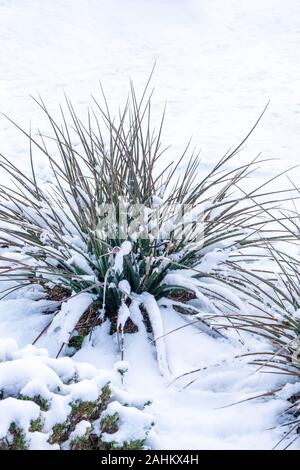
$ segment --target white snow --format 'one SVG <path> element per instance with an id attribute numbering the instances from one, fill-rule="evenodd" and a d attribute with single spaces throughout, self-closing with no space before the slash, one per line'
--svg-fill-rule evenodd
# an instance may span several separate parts
<path id="1" fill-rule="evenodd" d="M 8 360 L 12 360 L 12 359 L 17 351 L 18 350 L 18 346 L 17 342 L 13 339 L 9 338 L 6 339 L 1 341 L 0 344 L 0 362 L 3 362 Z"/>
<path id="2" fill-rule="evenodd" d="M 164 331 L 163 324 L 161 316 L 161 312 L 155 299 L 153 295 L 152 295 L 147 292 L 145 292 L 139 296 L 139 300 L 144 307 L 149 316 L 149 319 L 152 327 L 157 354 L 157 358 L 159 366 L 161 372 L 164 376 L 169 377 L 169 368 L 168 364 L 166 348 L 164 338 Z"/>
<path id="3" fill-rule="evenodd" d="M 117 273 L 121 273 L 123 270 L 123 260 L 124 256 L 128 255 L 131 251 L 132 247 L 131 243 L 128 241 L 124 241 L 121 246 L 116 253 L 114 263 L 114 269 L 116 272 Z"/>
<path id="4" fill-rule="evenodd" d="M 28 0 L 1 1 L 0 9 L 1 53 L 0 64 L 2 83 L 0 93 L 1 111 L 15 119 L 26 129 L 40 127 L 43 132 L 45 126 L 41 114 L 29 96 L 40 93 L 51 110 L 57 110 L 57 103 L 63 101 L 63 91 L 70 95 L 78 107 L 84 111 L 92 93 L 98 96 L 100 78 L 110 100 L 115 106 L 127 96 L 128 78 L 132 78 L 140 90 L 156 59 L 157 64 L 154 80 L 158 104 L 167 101 L 166 139 L 175 144 L 170 160 L 193 134 L 195 145 L 202 148 L 202 160 L 207 164 L 223 153 L 245 134 L 269 99 L 272 103 L 247 150 L 253 155 L 263 151 L 264 156 L 280 158 L 273 165 L 281 167 L 295 162 L 295 152 L 299 145 L 300 72 L 297 62 L 300 34 L 298 24 L 299 0 L 251 0 L 226 0 L 226 6 L 222 0 L 133 0 L 108 2 L 104 0 Z M 25 157 L 28 147 L 24 139 L 3 117 L 1 121 L 2 152 L 14 155 L 21 167 L 26 167 Z M 42 158 L 37 163 L 42 170 L 47 162 Z"/>
<path id="5" fill-rule="evenodd" d="M 82 293 L 78 295 L 75 295 L 62 304 L 61 309 L 54 318 L 47 332 L 47 336 L 55 336 L 59 348 L 62 344 L 67 344 L 69 340 L 71 334 L 75 328 L 79 320 L 93 301 L 94 300 L 94 296 L 88 293 Z"/>
<path id="6" fill-rule="evenodd" d="M 94 401 L 97 399 L 98 395 L 98 387 L 94 384 L 92 383 L 88 380 L 83 380 L 73 386 L 70 398 L 73 401 L 79 400 L 84 401 Z"/>
<path id="7" fill-rule="evenodd" d="M 128 296 L 130 294 L 131 290 L 131 288 L 127 280 L 121 280 L 118 285 L 118 289 L 126 296 Z"/>
<path id="8" fill-rule="evenodd" d="M 167 112 L 165 142 L 174 144 L 166 159 L 175 160 L 192 134 L 195 146 L 201 148 L 202 167 L 204 172 L 245 135 L 269 99 L 271 103 L 258 128 L 239 156 L 263 154 L 264 158 L 277 158 L 259 169 L 258 180 L 298 163 L 300 108 L 299 28 L 300 4 L 298 0 L 154 0 L 42 0 L 1 0 L 0 5 L 0 68 L 1 72 L 0 111 L 8 115 L 26 129 L 39 127 L 45 135 L 48 130 L 44 117 L 30 96 L 40 93 L 52 112 L 57 116 L 64 91 L 71 97 L 80 114 L 84 115 L 92 93 L 98 97 L 100 79 L 115 110 L 125 101 L 130 76 L 141 90 L 156 60 L 156 68 L 153 80 L 156 90 L 153 111 L 155 117 L 159 116 L 167 98 Z M 171 308 L 158 308 L 153 299 L 144 294 L 142 299 L 152 322 L 157 350 L 145 341 L 147 334 L 139 308 L 141 298 L 134 298 L 129 308 L 129 316 L 139 328 L 139 334 L 125 336 L 125 358 L 130 364 L 124 380 L 125 391 L 118 388 L 116 399 L 129 405 L 126 410 L 116 403 L 111 403 L 110 412 L 119 411 L 121 419 L 120 439 L 141 436 L 145 423 L 131 407 L 142 403 L 133 396 L 148 394 L 153 403 L 149 408 L 155 422 L 158 439 L 150 438 L 161 449 L 271 449 L 282 436 L 280 428 L 273 429 L 279 415 L 287 406 L 286 398 L 298 391 L 298 385 L 289 384 L 272 399 L 254 400 L 226 408 L 224 406 L 274 389 L 286 380 L 279 376 L 257 373 L 235 357 L 249 349 L 258 350 L 264 343 L 244 335 L 245 345 L 210 336 L 186 321 Z M 29 396 L 38 393 L 46 398 L 59 387 L 63 395 L 52 397 L 53 414 L 46 419 L 46 427 L 65 419 L 69 396 L 94 397 L 97 389 L 111 378 L 111 371 L 120 357 L 117 339 L 109 335 L 109 322 L 94 330 L 92 344 L 87 341 L 76 355 L 77 366 L 68 358 L 62 358 L 57 362 L 44 351 L 28 347 L 54 317 L 53 322 L 38 344 L 55 356 L 62 343 L 66 343 L 80 316 L 93 300 L 88 293 L 67 300 L 55 317 L 55 303 L 43 299 L 43 290 L 30 286 L 12 292 L 0 302 L 0 391 L 4 386 L 7 393 L 21 392 Z M 0 120 L 1 152 L 21 169 L 28 170 L 28 141 L 2 116 Z M 0 401 L 0 439 L 12 418 L 26 428 L 37 415 L 37 404 L 8 397 Z M 69 261 L 93 277 L 82 254 L 85 246 L 61 211 L 60 215 L 76 249 Z M 180 284 L 195 291 L 204 312 L 214 312 L 213 307 L 200 292 L 202 288 L 211 288 L 226 296 L 228 292 L 215 285 L 193 283 L 182 276 Z M 34 156 L 40 183 L 49 183 L 46 159 L 37 152 Z M 131 252 L 130 242 L 124 242 L 115 256 L 115 271 L 120 274 L 123 269 L 123 257 Z M 165 378 L 160 375 L 156 353 L 162 370 L 170 369 L 172 380 L 188 371 L 203 369 L 197 373 L 183 377 L 167 387 Z M 45 433 L 33 433 L 29 448 L 36 449 L 49 447 Z M 217 251 L 204 257 L 200 269 L 217 267 L 221 256 Z M 61 384 L 76 372 L 83 382 L 71 391 Z M 300 171 L 298 167 L 290 174 L 294 181 L 299 181 Z M 14 287 L 14 283 L 3 279 L 2 289 Z M 179 273 L 168 276 L 168 282 L 179 281 Z M 8 254 L 17 261 L 24 260 L 25 255 Z M 86 429 L 83 421 L 75 432 L 80 434 Z M 120 285 L 125 295 L 129 295 L 128 285 Z M 279 187 L 284 188 L 288 181 L 281 177 Z M 97 376 L 96 371 L 99 367 L 106 371 Z M 278 181 L 269 186 L 278 190 Z M 153 203 L 160 204 L 160 198 L 155 196 Z M 7 183 L 1 171 L 0 182 Z M 49 234 L 46 230 L 43 234 L 46 241 Z M 299 440 L 292 447 L 299 449 Z M 184 388 L 193 379 L 192 386 Z M 238 302 L 234 296 L 229 301 Z"/>
<path id="9" fill-rule="evenodd" d="M 126 442 L 130 442 L 132 440 L 138 440 L 143 439 L 145 433 L 153 421 L 153 417 L 149 414 L 145 413 L 141 414 L 139 410 L 134 407 L 129 406 L 123 407 L 118 401 L 114 401 L 109 404 L 107 408 L 103 414 L 103 419 L 107 416 L 112 416 L 117 412 L 119 416 L 119 428 L 117 432 L 113 434 L 103 433 L 103 437 L 102 437 L 105 442 L 110 442 L 114 441 L 118 443 Z"/>
<path id="10" fill-rule="evenodd" d="M 7 431 L 12 423 L 14 423 L 22 428 L 29 428 L 31 421 L 37 419 L 40 413 L 39 407 L 35 403 L 26 401 L 21 401 L 11 397 L 8 398 L 0 401 L 0 414 L 1 418 L 0 423 L 0 439 L 6 436 Z"/>
<path id="11" fill-rule="evenodd" d="M 120 308 L 119 306 L 118 314 L 117 327 L 119 331 L 120 327 L 122 331 L 124 327 L 126 323 L 126 322 L 130 316 L 130 311 L 128 307 L 124 301 L 122 301 Z"/>
<path id="12" fill-rule="evenodd" d="M 109 384 L 111 389 L 110 403 L 97 420 L 89 422 L 84 420 L 79 422 L 71 433 L 68 440 L 61 445 L 63 449 L 67 448 L 75 439 L 84 435 L 88 429 L 92 429 L 108 415 L 118 413 L 120 424 L 117 433 L 102 436 L 107 441 L 115 441 L 121 445 L 125 442 L 129 443 L 133 439 L 139 439 L 144 440 L 152 426 L 153 417 L 143 410 L 145 402 L 142 397 L 135 396 L 120 388 L 120 371 L 123 379 L 129 368 L 125 361 L 116 363 L 115 370 L 108 373 L 104 370 L 93 369 L 87 364 L 91 378 L 83 379 L 79 376 L 86 368 L 85 364 L 77 364 L 68 357 L 56 359 L 50 358 L 44 352 L 32 347 L 32 355 L 29 360 L 25 349 L 19 349 L 15 342 L 11 341 L 12 349 L 10 358 L 0 363 L 0 439 L 5 438 L 10 439 L 9 430 L 13 423 L 21 430 L 27 445 L 30 449 L 56 449 L 58 446 L 50 446 L 48 441 L 54 425 L 65 422 L 71 411 L 71 406 L 84 402 L 97 402 L 101 397 L 103 388 Z M 41 433 L 31 429 L 32 421 L 40 420 Z M 47 406 L 45 410 L 32 400 L 46 400 Z M 5 347 L 9 347 L 9 342 L 5 340 Z"/>
<path id="13" fill-rule="evenodd" d="M 47 434 L 39 432 L 36 432 L 32 433 L 30 441 L 29 450 L 42 450 L 40 449 L 46 450 L 50 450 L 54 451 L 55 450 L 59 450 L 59 445 L 57 444 L 49 444 L 47 441 L 49 437 Z"/>
<path id="14" fill-rule="evenodd" d="M 21 392 L 26 385 L 28 390 L 28 382 L 35 379 L 38 377 L 40 382 L 46 385 L 48 389 L 53 391 L 63 387 L 62 382 L 53 370 L 43 365 L 43 359 L 37 358 L 25 358 L 23 359 L 18 359 L 12 362 L 5 362 L 0 364 L 0 369 L 1 373 L 0 380 L 0 384 L 1 390 L 4 390 L 4 396 L 14 395 L 16 394 L 16 390 Z M 41 391 L 40 386 L 39 389 Z"/>
<path id="15" fill-rule="evenodd" d="M 70 437 L 70 441 L 72 441 L 76 439 L 77 438 L 84 436 L 86 433 L 91 427 L 90 423 L 88 421 L 82 420 L 76 425 L 75 430 L 71 433 Z"/>
<path id="16" fill-rule="evenodd" d="M 84 272 L 93 277 L 94 275 L 94 273 L 85 257 L 81 254 L 76 252 L 72 254 L 72 256 L 68 261 L 68 263 L 70 266 L 74 266 Z"/>

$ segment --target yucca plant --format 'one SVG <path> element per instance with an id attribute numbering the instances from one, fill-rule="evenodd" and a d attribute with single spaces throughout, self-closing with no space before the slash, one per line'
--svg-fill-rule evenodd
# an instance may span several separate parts
<path id="1" fill-rule="evenodd" d="M 298 233 L 292 230 L 291 225 L 293 221 L 290 214 L 284 223 L 287 233 L 291 233 L 294 249 L 285 245 L 280 248 L 266 243 L 264 250 L 269 254 L 267 267 L 266 265 L 267 255 L 262 258 L 263 262 L 261 267 L 257 261 L 254 269 L 248 270 L 241 266 L 238 267 L 238 272 L 235 276 L 235 288 L 244 293 L 247 307 L 243 312 L 229 312 L 226 316 L 217 314 L 209 317 L 212 326 L 219 331 L 234 329 L 240 333 L 247 332 L 265 339 L 265 350 L 250 351 L 237 357 L 236 360 L 247 359 L 249 364 L 256 367 L 255 372 L 260 373 L 276 374 L 289 378 L 294 385 L 285 385 L 284 380 L 279 388 L 267 390 L 266 393 L 249 399 L 264 399 L 277 396 L 289 400 L 291 404 L 281 416 L 281 423 L 285 431 L 282 438 L 275 447 L 287 449 L 299 438 L 300 432 L 300 287 L 300 262 L 297 256 Z M 192 371 L 184 375 L 192 377 L 187 386 L 197 381 L 201 369 Z M 294 255 L 288 253 L 295 251 Z M 230 282 L 234 282 L 232 277 Z"/>
<path id="2" fill-rule="evenodd" d="M 295 382 L 294 386 L 276 390 L 273 395 L 282 395 L 292 403 L 283 414 L 285 418 L 282 425 L 284 429 L 288 429 L 283 435 L 282 439 L 277 443 L 276 448 L 281 447 L 288 449 L 300 436 L 300 291 L 299 287 L 300 275 L 300 264 L 297 254 L 291 255 L 284 251 L 280 251 L 272 247 L 273 257 L 278 267 L 277 280 L 270 286 L 264 286 L 264 282 L 260 283 L 260 292 L 264 297 L 265 306 L 264 310 L 269 317 L 272 313 L 273 320 L 265 323 L 264 329 L 274 346 L 273 351 L 259 353 L 250 356 L 252 364 L 257 365 L 259 370 L 264 372 L 287 375 Z M 294 234 L 296 242 L 299 235 Z"/>
<path id="3" fill-rule="evenodd" d="M 272 385 L 264 393 L 226 405 L 231 406 L 251 400 L 277 398 L 288 400 L 290 404 L 278 418 L 278 426 L 282 427 L 283 432 L 282 437 L 273 448 L 289 449 L 300 437 L 300 286 L 300 262 L 297 256 L 297 249 L 299 237 L 298 232 L 292 229 L 293 218 L 290 213 L 284 222 L 287 233 L 291 233 L 293 245 L 284 245 L 280 248 L 266 242 L 264 249 L 265 252 L 259 264 L 257 256 L 255 266 L 250 269 L 240 266 L 236 267 L 236 274 L 230 274 L 227 282 L 232 284 L 233 289 L 240 291 L 240 295 L 244 295 L 245 307 L 243 311 L 237 312 L 227 312 L 226 316 L 220 314 L 205 316 L 215 330 L 219 332 L 230 329 L 237 331 L 241 334 L 248 333 L 264 338 L 265 350 L 256 349 L 239 355 L 232 360 L 254 366 L 253 373 L 276 374 L 282 378 L 288 378 L 288 383 L 282 379 L 275 390 Z M 195 370 L 191 370 L 177 377 L 174 381 L 181 379 L 188 380 L 183 388 L 189 387 L 199 379 L 203 371 L 212 368 L 227 364 L 227 360 L 220 363 L 213 363 Z M 225 263 L 236 263 L 230 260 Z"/>
<path id="4" fill-rule="evenodd" d="M 0 241 L 9 251 L 0 258 L 2 262 L 0 279 L 15 281 L 2 291 L 2 298 L 14 290 L 33 283 L 45 285 L 61 285 L 75 295 L 84 292 L 91 292 L 98 301 L 97 320 L 108 318 L 116 323 L 116 330 L 121 336 L 128 318 L 141 330 L 146 317 L 156 339 L 164 335 L 160 310 L 161 305 L 171 305 L 182 313 L 197 315 L 200 322 L 202 314 L 225 315 L 240 312 L 243 298 L 250 292 L 239 288 L 244 281 L 244 271 L 248 271 L 260 255 L 261 246 L 290 237 L 282 227 L 273 227 L 275 215 L 279 202 L 285 199 L 285 191 L 269 192 L 261 185 L 245 192 L 244 183 L 262 161 L 256 158 L 245 164 L 239 163 L 236 157 L 257 124 L 261 116 L 241 144 L 227 154 L 203 177 L 198 153 L 188 156 L 189 144 L 174 164 L 164 165 L 165 151 L 161 143 L 164 114 L 157 130 L 153 128 L 151 120 L 151 96 L 148 83 L 139 100 L 132 85 L 128 100 L 117 118 L 113 117 L 104 94 L 102 107 L 93 97 L 94 109 L 89 110 L 85 123 L 80 119 L 70 101 L 66 98 L 66 111 L 61 111 L 61 124 L 52 117 L 42 99 L 35 100 L 49 120 L 52 136 L 45 136 L 40 133 L 35 137 L 18 127 L 29 140 L 29 159 L 31 172 L 24 173 L 8 157 L 1 155 L 0 166 L 12 182 L 0 185 Z M 34 148 L 49 162 L 50 173 L 47 181 L 42 181 L 36 173 L 34 161 Z M 158 357 L 162 372 L 167 373 L 168 368 L 162 339 L 157 341 Z M 59 154 L 54 156 L 48 148 L 48 141 L 55 144 Z M 187 302 L 197 297 L 196 307 Z"/>

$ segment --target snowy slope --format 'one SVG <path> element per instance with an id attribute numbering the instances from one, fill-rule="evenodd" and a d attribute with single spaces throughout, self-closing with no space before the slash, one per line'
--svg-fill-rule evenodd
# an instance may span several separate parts
<path id="1" fill-rule="evenodd" d="M 65 90 L 82 112 L 90 102 L 90 93 L 97 93 L 100 78 L 113 104 L 125 99 L 130 76 L 139 88 L 144 84 L 155 60 L 157 64 L 153 82 L 156 88 L 156 114 L 161 110 L 166 98 L 168 103 L 168 118 L 166 124 L 166 143 L 174 143 L 172 159 L 192 134 L 196 145 L 202 148 L 204 166 L 213 162 L 245 134 L 269 99 L 271 103 L 263 120 L 247 147 L 247 153 L 254 157 L 258 152 L 282 159 L 264 171 L 273 175 L 275 171 L 298 163 L 300 111 L 300 69 L 298 63 L 300 39 L 300 4 L 298 0 L 192 0 L 7 0 L 0 0 L 0 111 L 15 119 L 24 127 L 47 129 L 38 109 L 29 96 L 41 94 L 51 110 L 56 111 Z M 248 396 L 260 394 L 274 387 L 279 379 L 252 373 L 241 365 L 233 365 L 233 359 L 240 351 L 236 345 L 214 340 L 190 327 L 167 337 L 167 348 L 174 376 L 207 363 L 227 361 L 222 367 L 202 372 L 193 387 L 183 390 L 184 381 L 168 387 L 159 374 L 151 346 L 147 346 L 137 334 L 126 338 L 126 358 L 131 364 L 127 386 L 133 392 L 150 392 L 154 401 L 151 410 L 155 417 L 160 442 L 156 445 L 165 448 L 272 448 L 279 439 L 279 430 L 270 430 L 286 404 L 283 400 L 251 402 L 224 409 L 219 408 Z M 0 338 L 15 337 L 22 347 L 33 340 L 49 320 L 40 311 L 45 301 L 34 302 L 29 298 L 25 303 L 23 298 L 0 300 Z M 8 156 L 22 168 L 27 168 L 27 143 L 5 118 L 0 117 L 0 152 Z M 118 348 L 103 330 L 94 346 L 87 346 L 75 356 L 78 361 L 88 361 L 99 367 L 110 368 L 119 357 Z M 182 325 L 182 320 L 169 312 L 164 318 L 166 332 Z M 43 159 L 36 162 L 42 175 L 46 163 Z M 294 169 L 292 175 L 295 180 L 300 170 Z M 189 343 L 189 349 L 178 346 Z"/>

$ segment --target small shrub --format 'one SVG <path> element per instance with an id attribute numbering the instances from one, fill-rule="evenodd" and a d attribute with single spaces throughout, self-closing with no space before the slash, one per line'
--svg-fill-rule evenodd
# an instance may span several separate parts
<path id="1" fill-rule="evenodd" d="M 219 327 L 233 328 L 238 330 L 252 333 L 266 339 L 266 345 L 270 347 L 266 350 L 245 353 L 241 357 L 249 358 L 249 364 L 257 367 L 257 372 L 282 375 L 296 382 L 295 387 L 290 387 L 283 384 L 279 389 L 266 393 L 270 397 L 282 397 L 291 403 L 281 417 L 284 433 L 276 448 L 280 446 L 287 449 L 299 438 L 300 432 L 300 318 L 300 261 L 288 253 L 288 246 L 285 251 L 281 251 L 273 246 L 272 248 L 268 247 L 269 253 L 269 265 L 268 270 L 264 269 L 264 275 L 258 272 L 245 271 L 244 274 L 240 273 L 252 294 L 252 299 L 248 302 L 250 313 L 229 314 L 225 325 L 224 319 L 220 322 L 221 317 L 214 319 Z M 298 239 L 297 234 L 293 234 L 294 244 Z"/>
<path id="2" fill-rule="evenodd" d="M 163 342 L 163 328 L 158 301 L 161 308 L 167 303 L 182 313 L 201 316 L 203 312 L 210 314 L 238 312 L 247 292 L 240 273 L 245 269 L 251 269 L 255 256 L 249 264 L 248 248 L 259 251 L 266 241 L 271 243 L 286 236 L 281 230 L 267 228 L 275 220 L 273 213 L 280 199 L 280 191 L 270 192 L 262 191 L 264 184 L 245 193 L 243 182 L 259 162 L 257 158 L 243 165 L 234 159 L 257 124 L 235 149 L 227 153 L 203 178 L 198 155 L 194 153 L 188 158 L 189 145 L 173 165 L 161 165 L 166 152 L 161 143 L 164 115 L 155 134 L 151 120 L 151 95 L 147 86 L 139 101 L 132 85 L 130 97 L 116 120 L 112 115 L 104 95 L 104 107 L 94 100 L 95 109 L 88 112 L 86 122 L 81 121 L 70 101 L 66 99 L 67 113 L 62 112 L 62 125 L 54 120 L 41 99 L 38 104 L 47 117 L 52 131 L 51 142 L 56 144 L 59 155 L 56 159 L 47 147 L 47 139 L 41 135 L 36 138 L 19 128 L 29 139 L 31 174 L 22 172 L 6 156 L 1 156 L 0 167 L 16 183 L 14 187 L 0 186 L 0 242 L 25 257 L 11 259 L 9 254 L 0 258 L 6 263 L 0 275 L 17 283 L 12 290 L 34 282 L 59 291 L 54 294 L 66 298 L 66 290 L 73 295 L 88 291 L 98 303 L 99 307 L 82 334 L 89 334 L 97 322 L 109 317 L 120 339 L 119 344 L 123 354 L 123 335 L 125 326 L 130 322 L 133 329 L 150 328 L 155 339 L 161 338 L 157 344 L 157 355 L 162 373 L 169 374 Z M 41 181 L 35 173 L 33 149 L 46 156 L 51 171 L 47 183 Z M 188 305 L 188 296 L 196 296 L 198 307 Z M 115 223 L 106 217 L 110 207 L 114 209 Z M 122 231 L 123 221 L 132 231 Z M 79 348 L 81 339 L 71 339 Z M 2 297 L 11 293 L 9 288 Z M 70 338 L 63 341 L 62 347 Z"/>
<path id="3" fill-rule="evenodd" d="M 152 417 L 140 409 L 140 403 L 128 405 L 117 401 L 110 385 L 111 380 L 114 384 L 114 389 L 118 395 L 118 381 L 114 372 L 110 374 L 93 368 L 93 375 L 89 366 L 88 376 L 93 378 L 86 379 L 83 365 L 78 365 L 71 360 L 59 359 L 51 359 L 41 351 L 33 349 L 30 358 L 26 357 L 26 351 L 15 349 L 10 361 L 4 361 L 0 363 L 0 386 L 4 392 L 0 402 L 0 416 L 1 420 L 0 439 L 0 450 L 19 450 L 36 449 L 35 435 L 40 435 L 37 441 L 40 448 L 83 450 L 111 449 L 116 448 L 125 450 L 133 448 L 142 449 L 153 424 Z M 22 390 L 36 387 L 38 383 L 43 389 L 47 399 L 39 395 L 30 397 L 23 394 Z M 20 360 L 23 372 L 15 383 L 14 375 L 15 365 L 19 370 Z M 70 373 L 74 377 L 71 381 L 66 378 Z M 117 407 L 117 412 L 109 411 Z M 42 376 L 44 383 L 40 382 Z"/>

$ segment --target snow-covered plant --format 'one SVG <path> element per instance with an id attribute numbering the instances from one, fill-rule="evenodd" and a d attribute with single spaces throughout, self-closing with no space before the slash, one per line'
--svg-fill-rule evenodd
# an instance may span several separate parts
<path id="1" fill-rule="evenodd" d="M 89 364 L 73 362 L 71 358 L 54 359 L 49 357 L 47 351 L 30 346 L 20 350 L 14 340 L 1 340 L 0 345 L 0 450 L 25 450 L 44 449 L 81 450 L 142 449 L 153 424 L 152 416 L 144 411 L 145 400 L 133 397 L 121 387 L 119 370 L 129 367 L 124 363 L 117 363 L 111 372 L 97 369 Z"/>
<path id="2" fill-rule="evenodd" d="M 299 438 L 300 428 L 300 263 L 298 258 L 281 251 L 275 250 L 274 257 L 278 267 L 277 282 L 274 282 L 273 289 L 269 294 L 269 300 L 265 308 L 269 316 L 273 315 L 273 320 L 270 325 L 267 321 L 264 327 L 265 332 L 271 339 L 274 346 L 274 352 L 268 353 L 264 352 L 254 358 L 253 363 L 264 371 L 287 375 L 296 380 L 296 384 L 284 386 L 283 389 L 276 391 L 276 395 L 283 396 L 290 401 L 291 404 L 284 414 L 286 418 L 283 423 L 283 427 L 287 429 L 283 437 L 276 447 L 282 446 L 286 448 L 290 447 L 294 441 Z M 262 282 L 260 289 L 263 293 L 267 290 Z"/>
<path id="3" fill-rule="evenodd" d="M 250 352 L 243 356 L 249 358 L 250 364 L 257 366 L 257 372 L 276 374 L 288 376 L 296 383 L 282 386 L 267 395 L 276 396 L 290 400 L 291 404 L 283 414 L 286 418 L 280 417 L 284 428 L 289 428 L 276 447 L 289 448 L 295 440 L 299 438 L 300 428 L 300 264 L 297 254 L 288 254 L 289 247 L 285 246 L 283 251 L 273 246 L 270 250 L 270 259 L 268 268 L 260 271 L 245 271 L 244 280 L 251 290 L 252 298 L 248 299 L 249 313 L 233 313 L 228 315 L 227 323 L 221 322 L 221 317 L 215 318 L 218 327 L 234 328 L 240 331 L 247 331 L 263 337 L 269 341 L 265 344 L 273 346 L 267 350 Z M 294 243 L 299 239 L 298 235 L 294 233 Z"/>
<path id="4" fill-rule="evenodd" d="M 151 92 L 148 98 L 148 84 L 141 99 L 137 99 L 133 86 L 129 99 L 117 119 L 112 116 L 104 96 L 104 108 L 95 101 L 95 111 L 89 111 L 86 122 L 81 121 L 67 98 L 67 113 L 62 113 L 62 126 L 52 118 L 42 100 L 38 101 L 52 128 L 51 145 L 56 144 L 59 155 L 54 156 L 47 147 L 47 139 L 41 134 L 36 138 L 20 129 L 29 138 L 30 148 L 31 174 L 24 174 L 9 158 L 1 156 L 0 167 L 13 182 L 0 185 L 0 241 L 10 254 L 1 257 L 0 279 L 15 281 L 2 295 L 9 295 L 11 291 L 27 284 L 38 283 L 44 286 L 62 285 L 72 293 L 89 292 L 97 302 L 98 308 L 95 323 L 109 317 L 121 336 L 129 318 L 138 328 L 145 319 L 152 329 L 155 338 L 164 336 L 159 306 L 171 305 L 182 313 L 195 314 L 214 314 L 241 311 L 245 293 L 235 287 L 244 281 L 239 275 L 241 269 L 251 269 L 255 257 L 248 249 L 256 251 L 268 240 L 268 244 L 284 236 L 280 227 L 269 231 L 268 224 L 273 222 L 275 217 L 270 215 L 277 204 L 280 191 L 268 193 L 262 184 L 246 192 L 244 183 L 259 162 L 255 159 L 247 163 L 241 163 L 235 158 L 256 124 L 240 145 L 225 155 L 204 177 L 197 154 L 187 158 L 188 147 L 173 165 L 163 164 L 165 152 L 161 144 L 161 138 L 164 116 L 156 133 L 151 124 Z M 48 159 L 50 171 L 47 182 L 41 180 L 35 172 L 33 152 L 34 147 Z M 163 346 L 158 353 L 162 370 L 166 370 Z M 66 307 L 59 319 L 69 316 Z M 186 302 L 195 299 L 193 305 Z"/>

